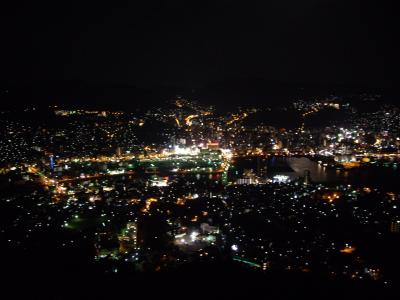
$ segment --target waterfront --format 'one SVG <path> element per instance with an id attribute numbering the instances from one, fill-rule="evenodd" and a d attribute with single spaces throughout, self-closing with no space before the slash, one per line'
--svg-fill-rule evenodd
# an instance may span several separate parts
<path id="1" fill-rule="evenodd" d="M 277 174 L 282 175 L 287 175 L 291 180 L 295 180 L 304 176 L 305 171 L 309 169 L 312 181 L 316 183 L 333 184 L 348 184 L 363 187 L 379 188 L 386 191 L 399 191 L 400 187 L 398 184 L 400 177 L 400 169 L 395 165 L 385 166 L 367 165 L 347 170 L 345 169 L 339 170 L 326 167 L 306 157 L 278 157 L 272 156 L 267 159 L 262 159 L 259 161 L 267 166 L 267 177 L 272 177 Z M 257 158 L 236 158 L 236 166 L 239 172 L 244 169 L 252 169 L 255 171 L 261 166 L 257 166 Z"/>
<path id="2" fill-rule="evenodd" d="M 376 188 L 378 188 L 389 191 L 398 191 L 399 187 L 398 183 L 400 178 L 400 172 L 398 168 L 391 166 L 365 166 L 348 170 L 336 170 L 328 168 L 309 159 L 304 157 L 300 158 L 287 158 L 288 165 L 294 170 L 295 176 L 303 176 L 305 170 L 309 170 L 311 174 L 311 178 L 314 182 L 319 183 L 348 184 L 359 186 L 366 186 Z"/>

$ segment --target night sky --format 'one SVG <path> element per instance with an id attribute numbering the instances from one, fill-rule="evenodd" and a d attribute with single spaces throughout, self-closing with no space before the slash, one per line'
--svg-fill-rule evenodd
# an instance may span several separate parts
<path id="1" fill-rule="evenodd" d="M 232 79 L 246 79 L 256 78 L 293 83 L 334 84 L 338 83 L 359 84 L 394 85 L 397 80 L 398 58 L 397 49 L 394 45 L 398 36 L 396 30 L 396 13 L 388 1 L 288 0 L 262 1 L 142 1 L 132 1 L 128 4 L 117 4 L 112 1 L 102 4 L 98 1 L 90 5 L 65 1 L 14 3 L 0 8 L 1 46 L 1 82 L 16 84 L 30 84 L 52 82 L 82 82 L 90 84 L 112 84 L 142 86 L 170 85 L 188 87 L 197 87 Z"/>

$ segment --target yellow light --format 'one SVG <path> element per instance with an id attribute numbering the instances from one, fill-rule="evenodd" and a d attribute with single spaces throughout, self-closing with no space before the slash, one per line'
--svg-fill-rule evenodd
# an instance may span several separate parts
<path id="1" fill-rule="evenodd" d="M 342 253 L 350 254 L 352 253 L 356 250 L 355 247 L 349 246 L 347 246 L 339 251 Z"/>

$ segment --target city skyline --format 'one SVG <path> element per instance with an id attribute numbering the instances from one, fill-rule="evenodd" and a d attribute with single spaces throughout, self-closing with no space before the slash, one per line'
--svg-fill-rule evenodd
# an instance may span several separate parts
<path id="1" fill-rule="evenodd" d="M 187 298 L 346 299 L 389 299 L 398 293 L 400 260 L 400 109 L 397 12 L 390 1 L 290 0 L 243 1 L 217 0 L 213 1 L 151 0 L 125 3 L 54 2 L 25 1 L 0 5 L 0 265 L 4 299 L 74 299 Z"/>

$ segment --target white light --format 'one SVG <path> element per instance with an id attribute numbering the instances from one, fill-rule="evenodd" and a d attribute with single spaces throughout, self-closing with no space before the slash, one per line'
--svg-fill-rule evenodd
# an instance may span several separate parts
<path id="1" fill-rule="evenodd" d="M 190 235 L 191 240 L 194 241 L 195 241 L 197 237 L 199 234 L 199 233 L 194 231 L 194 233 L 193 231 Z"/>
<path id="2" fill-rule="evenodd" d="M 273 178 L 273 182 L 276 183 L 285 183 L 289 181 L 290 181 L 289 178 L 289 176 L 285 175 L 275 175 Z"/>
<path id="3" fill-rule="evenodd" d="M 238 251 L 238 246 L 234 244 L 234 245 L 231 246 L 231 249 L 234 251 Z"/>
<path id="4" fill-rule="evenodd" d="M 174 154 L 179 155 L 198 155 L 200 151 L 197 147 L 195 148 L 191 148 L 187 147 L 181 148 L 179 146 L 175 146 L 174 149 Z"/>

